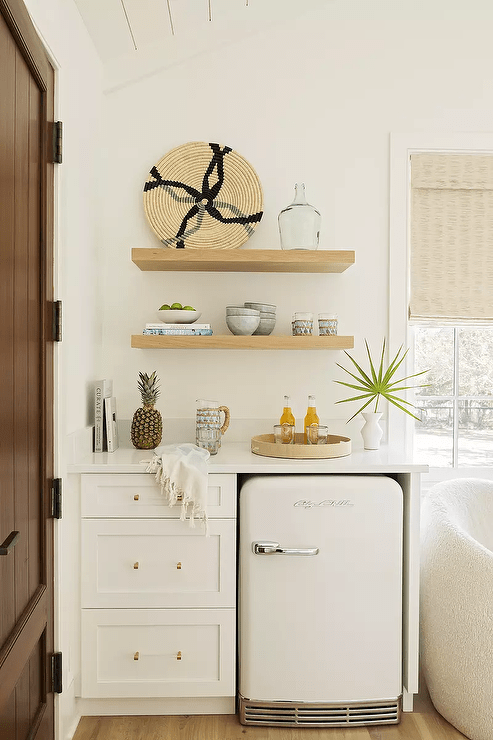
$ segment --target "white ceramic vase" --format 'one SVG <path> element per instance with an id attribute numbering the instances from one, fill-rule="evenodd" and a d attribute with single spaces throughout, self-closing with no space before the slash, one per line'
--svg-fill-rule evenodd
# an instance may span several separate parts
<path id="1" fill-rule="evenodd" d="M 364 449 L 369 450 L 375 450 L 379 449 L 381 440 L 383 435 L 383 431 L 379 423 L 379 421 L 382 416 L 382 412 L 362 412 L 362 416 L 366 420 L 361 430 L 364 443 Z"/>

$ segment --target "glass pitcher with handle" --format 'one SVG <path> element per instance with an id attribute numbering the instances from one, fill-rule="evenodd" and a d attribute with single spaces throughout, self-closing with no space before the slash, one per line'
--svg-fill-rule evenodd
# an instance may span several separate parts
<path id="1" fill-rule="evenodd" d="M 216 454 L 221 446 L 221 438 L 228 428 L 230 420 L 230 412 L 228 407 L 221 405 L 217 402 L 203 399 L 196 399 L 196 445 L 207 450 L 212 454 Z M 221 418 L 222 413 L 224 416 L 224 422 Z"/>

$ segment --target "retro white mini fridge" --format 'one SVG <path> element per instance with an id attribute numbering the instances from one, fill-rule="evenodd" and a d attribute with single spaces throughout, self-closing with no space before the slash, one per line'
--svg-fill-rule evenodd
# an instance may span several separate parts
<path id="1" fill-rule="evenodd" d="M 400 718 L 400 702 L 402 691 L 402 571 L 403 493 L 397 482 L 389 477 L 377 475 L 275 475 L 250 477 L 241 486 L 239 510 L 239 714 L 242 724 L 297 726 L 344 726 L 397 723 Z"/>

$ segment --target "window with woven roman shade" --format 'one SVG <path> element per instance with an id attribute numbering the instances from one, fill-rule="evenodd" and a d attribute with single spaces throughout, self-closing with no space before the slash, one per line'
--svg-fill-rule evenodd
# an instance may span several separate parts
<path id="1" fill-rule="evenodd" d="M 493 154 L 445 154 L 421 153 L 411 155 L 411 196 L 410 229 L 411 248 L 409 317 L 411 321 L 468 322 L 493 322 Z"/>

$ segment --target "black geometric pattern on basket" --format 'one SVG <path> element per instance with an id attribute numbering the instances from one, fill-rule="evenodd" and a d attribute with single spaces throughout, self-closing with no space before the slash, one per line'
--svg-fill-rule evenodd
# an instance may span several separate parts
<path id="1" fill-rule="evenodd" d="M 213 154 L 203 178 L 201 191 L 185 183 L 171 180 L 164 180 L 155 166 L 149 172 L 155 179 L 144 184 L 144 193 L 158 187 L 163 188 L 175 201 L 192 205 L 183 219 L 175 237 L 160 240 L 167 246 L 176 246 L 176 248 L 184 248 L 186 239 L 200 229 L 205 213 L 223 224 L 236 223 L 242 225 L 250 236 L 254 231 L 250 224 L 259 222 L 263 216 L 263 211 L 250 215 L 243 214 L 235 205 L 217 199 L 224 182 L 224 157 L 233 150 L 226 146 L 222 149 L 219 144 L 209 143 Z M 189 196 L 181 196 L 176 193 L 176 189 L 183 189 Z M 227 217 L 222 214 L 219 208 L 230 212 L 235 215 Z M 210 182 L 215 170 L 217 179 L 212 186 Z M 194 225 L 188 223 L 196 217 Z"/>

